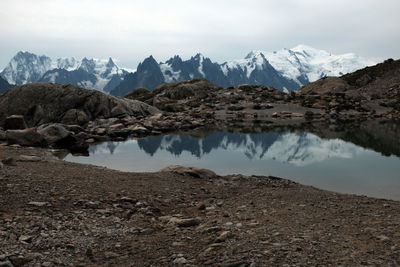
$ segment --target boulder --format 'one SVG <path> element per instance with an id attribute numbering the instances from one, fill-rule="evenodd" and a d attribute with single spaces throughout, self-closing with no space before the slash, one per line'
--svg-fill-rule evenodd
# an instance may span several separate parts
<path id="1" fill-rule="evenodd" d="M 17 144 L 27 146 L 44 146 L 48 143 L 46 141 L 41 134 L 37 132 L 35 128 L 27 128 L 29 129 L 17 130 L 7 130 L 6 133 L 6 138 L 8 143 L 11 144 Z"/>
<path id="2" fill-rule="evenodd" d="M 60 123 L 72 125 L 75 124 L 79 125 L 83 125 L 89 122 L 89 118 L 87 114 L 84 112 L 80 110 L 74 109 L 69 109 L 64 115 Z"/>
<path id="3" fill-rule="evenodd" d="M 72 136 L 72 132 L 69 131 L 60 124 L 52 124 L 47 126 L 38 128 L 38 133 L 42 135 L 48 144 L 51 144 L 56 143 L 64 139 L 68 138 Z"/>
<path id="4" fill-rule="evenodd" d="M 164 172 L 171 172 L 183 175 L 187 175 L 191 176 L 195 178 L 212 178 L 217 177 L 217 174 L 210 170 L 192 167 L 187 167 L 176 165 L 172 165 L 164 168 L 159 171 Z"/>
<path id="5" fill-rule="evenodd" d="M 83 125 L 89 121 L 101 118 L 109 118 L 119 116 L 130 116 L 132 117 L 154 115 L 161 112 L 156 108 L 139 101 L 127 99 L 123 99 L 109 95 L 103 93 L 95 90 L 90 90 L 70 85 L 65 85 L 46 83 L 34 83 L 15 87 L 0 96 L 0 127 L 4 126 L 6 118 L 12 115 L 17 114 L 23 115 L 28 126 L 31 127 L 40 125 L 46 123 L 59 123 Z"/>
<path id="6" fill-rule="evenodd" d="M 11 130 L 26 129 L 27 127 L 26 123 L 24 119 L 24 116 L 20 115 L 11 115 L 5 119 L 4 128 L 6 130 Z"/>

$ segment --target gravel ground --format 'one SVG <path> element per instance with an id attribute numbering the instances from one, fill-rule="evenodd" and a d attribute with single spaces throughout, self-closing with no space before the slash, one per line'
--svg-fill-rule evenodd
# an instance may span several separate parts
<path id="1" fill-rule="evenodd" d="M 0 214 L 0 266 L 217 266 L 259 266 L 276 265 L 283 266 L 338 265 L 349 266 L 369 265 L 395 266 L 400 265 L 400 202 L 328 192 L 275 177 L 261 177 L 237 175 L 219 176 L 209 171 L 178 167 L 154 173 L 127 173 L 88 165 L 69 163 L 57 159 L 51 150 L 0 145 Z"/>

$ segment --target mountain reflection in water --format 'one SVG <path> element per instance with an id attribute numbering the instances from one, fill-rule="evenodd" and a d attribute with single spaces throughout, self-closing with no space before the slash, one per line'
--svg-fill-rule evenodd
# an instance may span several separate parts
<path id="1" fill-rule="evenodd" d="M 363 194 L 371 196 L 396 199 L 400 200 L 400 158 L 394 155 L 390 156 L 385 156 L 381 153 L 336 138 L 330 139 L 324 139 L 308 132 L 275 132 L 246 134 L 225 132 L 216 132 L 203 136 L 178 135 L 152 136 L 140 139 L 133 139 L 123 142 L 109 142 L 89 147 L 89 157 L 76 157 L 69 154 L 65 160 L 74 162 L 94 164 L 124 171 L 156 171 L 168 165 L 177 165 L 192 166 L 210 169 L 221 175 L 236 173 L 248 175 L 271 175 L 290 179 L 302 183 L 337 192 Z"/>
<path id="2" fill-rule="evenodd" d="M 165 150 L 176 156 L 181 156 L 184 150 L 199 158 L 210 153 L 214 150 L 222 149 L 223 150 L 240 152 L 249 159 L 273 159 L 281 162 L 293 164 L 297 166 L 302 166 L 321 161 L 334 157 L 341 158 L 350 158 L 357 153 L 364 150 L 354 145 L 337 139 L 326 140 L 309 133 L 286 133 L 282 134 L 274 133 L 252 134 L 241 134 L 222 132 L 217 132 L 200 139 L 188 136 L 175 135 L 151 137 L 137 140 L 138 147 L 147 153 L 152 156 L 159 150 Z"/>

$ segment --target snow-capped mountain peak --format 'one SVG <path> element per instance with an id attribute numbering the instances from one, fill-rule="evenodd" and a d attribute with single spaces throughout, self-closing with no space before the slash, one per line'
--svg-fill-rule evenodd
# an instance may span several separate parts
<path id="1" fill-rule="evenodd" d="M 57 65 L 52 67 L 54 68 L 65 69 L 69 71 L 70 71 L 74 70 L 78 68 L 80 64 L 80 62 L 73 57 L 69 58 L 60 58 L 56 60 Z"/>
<path id="2" fill-rule="evenodd" d="M 229 71 L 236 70 L 234 69 L 239 69 L 244 72 L 247 78 L 250 78 L 251 73 L 255 70 L 260 70 L 264 69 L 265 66 L 269 64 L 268 60 L 266 58 L 263 53 L 264 52 L 254 50 L 247 54 L 245 58 L 243 59 L 234 60 L 227 62 L 221 65 L 223 71 L 225 75 L 228 75 Z"/>
<path id="3" fill-rule="evenodd" d="M 43 56 L 38 56 L 34 54 L 27 52 L 23 51 L 19 51 L 11 60 L 1 73 L 2 77 L 6 79 L 10 84 L 23 84 L 35 81 L 41 77 L 45 72 L 52 68 L 52 61 L 49 57 Z"/>
<path id="4" fill-rule="evenodd" d="M 267 59 L 274 68 L 280 72 L 283 76 L 293 80 L 301 86 L 307 83 L 315 81 L 326 76 L 340 76 L 367 66 L 376 64 L 375 61 L 360 57 L 352 53 L 348 53 L 340 55 L 335 55 L 324 50 L 321 50 L 302 44 L 290 49 L 283 49 L 273 52 L 264 52 Z"/>
<path id="5" fill-rule="evenodd" d="M 263 52 L 255 50 L 253 50 L 247 54 L 245 58 L 246 59 L 262 58 L 266 58 L 265 57 L 263 54 Z"/>

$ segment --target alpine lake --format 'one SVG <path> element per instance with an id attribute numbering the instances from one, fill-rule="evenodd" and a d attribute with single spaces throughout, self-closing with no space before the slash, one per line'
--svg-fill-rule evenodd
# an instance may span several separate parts
<path id="1" fill-rule="evenodd" d="M 122 171 L 139 172 L 148 172 L 157 171 L 169 165 L 179 165 L 210 169 L 220 175 L 233 174 L 273 176 L 289 179 L 299 183 L 335 192 L 362 195 L 371 197 L 400 200 L 400 123 L 371 121 L 359 124 L 319 125 L 280 127 L 255 127 L 250 129 L 237 131 L 233 129 L 226 130 L 204 129 L 191 132 L 178 132 L 166 135 L 151 136 L 119 142 L 107 142 L 90 146 L 88 156 L 67 154 L 65 161 L 97 165 Z"/>

